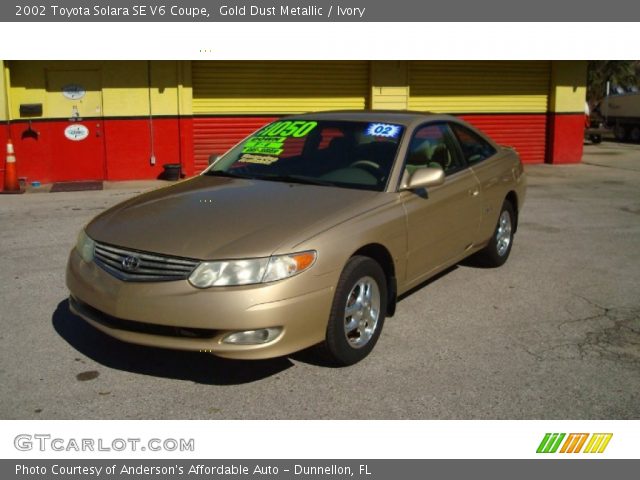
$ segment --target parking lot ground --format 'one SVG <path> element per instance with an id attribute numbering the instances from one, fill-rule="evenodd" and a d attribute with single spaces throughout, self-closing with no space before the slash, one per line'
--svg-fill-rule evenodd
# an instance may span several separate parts
<path id="1" fill-rule="evenodd" d="M 0 196 L 0 417 L 6 419 L 238 419 L 243 418 L 344 419 L 640 419 L 640 147 L 607 143 L 585 146 L 584 164 L 563 166 L 527 165 L 529 190 L 510 260 L 500 269 L 481 269 L 467 263 L 453 268 L 400 300 L 395 317 L 388 319 L 377 347 L 366 360 L 350 368 L 335 369 L 318 365 L 307 352 L 269 361 L 249 362 L 223 360 L 207 355 L 126 345 L 101 334 L 68 312 L 64 276 L 66 258 L 80 228 L 95 214 L 158 183 L 119 183 L 100 191 Z"/>

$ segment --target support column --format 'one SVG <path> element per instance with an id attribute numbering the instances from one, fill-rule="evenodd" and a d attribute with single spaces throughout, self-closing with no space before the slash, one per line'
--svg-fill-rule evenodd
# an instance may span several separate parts
<path id="1" fill-rule="evenodd" d="M 178 61 L 176 66 L 178 73 L 178 111 L 180 131 L 180 155 L 183 172 L 188 176 L 195 175 L 195 164 L 193 142 L 193 111 L 192 106 L 193 100 L 192 77 L 192 65 L 191 61 Z"/>
<path id="2" fill-rule="evenodd" d="M 0 191 L 4 188 L 5 165 L 5 153 L 7 141 L 9 137 L 9 124 L 8 87 L 7 83 L 9 77 L 8 66 L 5 61 L 0 60 L 0 149 L 2 157 L 0 159 Z"/>
<path id="3" fill-rule="evenodd" d="M 546 163 L 557 164 L 578 163 L 582 160 L 585 121 L 585 105 L 586 95 L 587 61 L 553 61 L 551 75 L 547 130 Z"/>

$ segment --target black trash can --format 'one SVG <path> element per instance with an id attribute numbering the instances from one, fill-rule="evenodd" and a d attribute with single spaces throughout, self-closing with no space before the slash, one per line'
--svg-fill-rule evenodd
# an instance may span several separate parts
<path id="1" fill-rule="evenodd" d="M 180 179 L 181 175 L 181 165 L 177 163 L 173 163 L 169 164 L 164 164 L 163 167 L 164 168 L 163 177 L 166 180 L 172 181 L 176 181 Z"/>

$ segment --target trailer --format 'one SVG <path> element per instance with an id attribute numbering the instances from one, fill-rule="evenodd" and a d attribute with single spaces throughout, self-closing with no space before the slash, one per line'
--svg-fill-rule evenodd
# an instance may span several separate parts
<path id="1" fill-rule="evenodd" d="M 604 119 L 606 126 L 612 128 L 616 140 L 621 141 L 630 141 L 636 143 L 640 143 L 640 92 L 608 95 L 602 100 L 599 110 Z"/>

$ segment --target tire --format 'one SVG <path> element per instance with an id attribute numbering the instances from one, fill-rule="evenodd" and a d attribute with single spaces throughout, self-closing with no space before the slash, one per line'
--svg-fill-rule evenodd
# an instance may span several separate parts
<path id="1" fill-rule="evenodd" d="M 622 142 L 626 140 L 627 138 L 628 132 L 627 128 L 624 125 L 618 124 L 614 127 L 614 129 L 613 133 L 616 140 Z"/>
<path id="2" fill-rule="evenodd" d="M 599 134 L 591 134 L 589 137 L 590 141 L 594 144 L 600 144 L 602 141 L 602 136 Z"/>
<path id="3" fill-rule="evenodd" d="M 338 366 L 346 366 L 355 364 L 365 358 L 373 349 L 380 335 L 385 320 L 387 305 L 387 287 L 385 274 L 379 264 L 370 258 L 362 256 L 354 256 L 347 263 L 341 275 L 337 285 L 327 327 L 325 341 L 320 345 L 323 356 L 332 364 Z M 355 314 L 349 316 L 347 310 L 350 305 Z M 369 295 L 367 300 L 367 291 Z"/>
<path id="4" fill-rule="evenodd" d="M 508 259 L 513 243 L 515 225 L 517 220 L 513 205 L 506 199 L 502 206 L 496 227 L 488 245 L 484 249 L 479 252 L 479 259 L 484 266 L 491 267 L 498 267 L 504 264 Z"/>
<path id="5" fill-rule="evenodd" d="M 629 140 L 632 142 L 636 143 L 640 143 L 640 126 L 633 126 L 630 131 L 629 136 Z"/>

